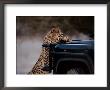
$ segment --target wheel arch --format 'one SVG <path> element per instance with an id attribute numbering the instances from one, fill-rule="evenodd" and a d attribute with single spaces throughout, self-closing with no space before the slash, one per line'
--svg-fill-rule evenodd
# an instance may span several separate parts
<path id="1" fill-rule="evenodd" d="M 86 66 L 92 75 L 94 72 L 94 67 L 92 62 L 90 62 L 90 60 L 82 58 L 62 58 L 58 60 L 56 67 L 56 72 L 58 72 L 58 68 L 59 68 L 61 63 L 66 63 L 64 62 L 68 63 L 66 62 L 77 63 L 75 62 L 80 63 L 81 63 L 85 65 L 85 68 Z"/>

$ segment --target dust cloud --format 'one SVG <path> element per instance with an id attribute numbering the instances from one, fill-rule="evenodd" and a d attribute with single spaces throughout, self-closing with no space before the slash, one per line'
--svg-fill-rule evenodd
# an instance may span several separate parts
<path id="1" fill-rule="evenodd" d="M 16 70 L 18 71 L 15 73 L 20 74 L 27 74 L 32 68 L 37 61 L 40 55 L 42 46 L 42 38 L 37 36 L 36 38 L 35 36 L 31 38 L 27 37 L 29 38 L 24 37 L 24 38 L 19 37 L 21 38 L 17 38 L 17 64 L 16 62 L 17 67 Z M 90 39 L 90 37 L 82 33 L 77 33 L 76 35 L 72 36 L 70 41 L 73 40 L 79 39 L 80 40 L 85 40 Z"/>
<path id="2" fill-rule="evenodd" d="M 42 39 L 38 37 L 33 37 L 35 38 L 17 38 L 17 64 L 16 62 L 17 66 L 16 68 L 17 72 L 15 73 L 20 74 L 25 74 L 29 72 L 32 68 L 38 59 L 41 52 L 42 44 Z"/>
<path id="3" fill-rule="evenodd" d="M 17 16 L 16 19 L 16 35 L 17 37 L 16 41 L 16 45 L 17 51 L 16 49 L 17 54 L 16 65 L 16 74 L 27 74 L 32 68 L 37 61 L 41 52 L 42 44 L 42 39 L 45 35 L 51 28 L 51 24 L 53 24 L 55 23 L 59 25 L 62 31 L 65 35 L 69 36 L 71 42 L 71 40 L 73 40 L 77 39 L 84 40 L 91 39 L 90 36 L 91 34 L 93 39 L 94 39 L 94 16 Z M 88 33 L 87 35 L 85 34 Z"/>

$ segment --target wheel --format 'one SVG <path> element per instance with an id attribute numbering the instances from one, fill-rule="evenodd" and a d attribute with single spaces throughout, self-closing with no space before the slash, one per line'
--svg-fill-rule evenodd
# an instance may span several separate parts
<path id="1" fill-rule="evenodd" d="M 82 61 L 86 61 L 86 59 L 76 58 L 64 58 L 66 59 L 62 59 L 58 60 L 62 62 L 58 63 L 58 64 L 56 68 L 57 69 L 53 71 L 55 71 L 55 73 L 60 74 L 91 74 L 89 67 Z"/>
<path id="2" fill-rule="evenodd" d="M 85 72 L 82 68 L 78 67 L 74 68 L 72 68 L 68 70 L 67 69 L 67 74 L 84 74 Z"/>

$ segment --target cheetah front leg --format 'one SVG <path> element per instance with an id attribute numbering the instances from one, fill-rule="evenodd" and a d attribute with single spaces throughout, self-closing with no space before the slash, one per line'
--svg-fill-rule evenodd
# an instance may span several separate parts
<path id="1" fill-rule="evenodd" d="M 27 74 L 48 74 L 48 71 L 46 71 L 42 70 L 44 66 L 44 62 L 42 58 L 42 60 L 39 59 L 39 60 L 34 66 L 30 72 Z"/>
<path id="2" fill-rule="evenodd" d="M 38 60 L 32 69 L 28 74 L 48 74 L 49 72 L 50 71 L 46 71 L 42 69 L 46 66 L 44 65 L 48 65 L 49 67 L 49 49 L 48 48 L 44 48 L 43 47 L 42 52 Z"/>

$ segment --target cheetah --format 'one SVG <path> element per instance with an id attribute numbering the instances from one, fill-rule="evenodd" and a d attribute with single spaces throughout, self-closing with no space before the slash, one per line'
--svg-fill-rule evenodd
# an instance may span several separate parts
<path id="1" fill-rule="evenodd" d="M 42 47 L 42 51 L 38 60 L 32 69 L 28 74 L 49 74 L 49 71 L 45 71 L 42 69 L 46 66 L 45 65 L 49 66 L 49 47 Z M 43 39 L 43 44 L 55 44 L 61 41 L 61 40 L 65 41 L 69 41 L 69 40 L 68 36 L 64 36 L 62 32 L 61 33 L 61 29 L 57 26 L 53 26 L 52 28 L 46 35 Z"/>

